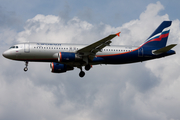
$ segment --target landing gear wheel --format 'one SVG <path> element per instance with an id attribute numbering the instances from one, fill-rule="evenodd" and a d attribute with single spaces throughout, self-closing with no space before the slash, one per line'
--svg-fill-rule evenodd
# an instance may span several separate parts
<path id="1" fill-rule="evenodd" d="M 25 73 L 28 69 L 28 66 L 27 68 L 28 64 L 28 61 L 25 61 L 25 65 L 26 67 L 24 69 Z"/>
<path id="2" fill-rule="evenodd" d="M 91 66 L 91 64 L 90 66 L 89 64 L 85 66 L 85 70 L 88 71 L 90 70 Z"/>
<path id="3" fill-rule="evenodd" d="M 85 73 L 84 71 L 81 71 L 79 74 L 80 77 L 84 77 Z"/>
<path id="4" fill-rule="evenodd" d="M 26 66 L 24 69 L 25 73 L 28 69 Z"/>

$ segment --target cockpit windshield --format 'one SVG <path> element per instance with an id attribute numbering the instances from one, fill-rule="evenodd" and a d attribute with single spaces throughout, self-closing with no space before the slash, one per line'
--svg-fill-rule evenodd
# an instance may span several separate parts
<path id="1" fill-rule="evenodd" d="M 11 49 L 18 48 L 18 46 L 12 46 L 8 49 Z"/>

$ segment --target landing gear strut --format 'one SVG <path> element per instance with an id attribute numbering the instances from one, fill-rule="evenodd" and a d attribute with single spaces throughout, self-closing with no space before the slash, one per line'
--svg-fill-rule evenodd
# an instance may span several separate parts
<path id="1" fill-rule="evenodd" d="M 26 61 L 25 64 L 26 67 L 24 69 L 25 73 L 28 69 L 28 66 L 27 68 L 28 64 L 28 61 Z"/>
<path id="2" fill-rule="evenodd" d="M 85 72 L 83 70 L 82 72 L 82 67 L 80 67 L 80 71 L 81 70 L 79 74 L 80 77 L 84 77 L 85 76 Z"/>

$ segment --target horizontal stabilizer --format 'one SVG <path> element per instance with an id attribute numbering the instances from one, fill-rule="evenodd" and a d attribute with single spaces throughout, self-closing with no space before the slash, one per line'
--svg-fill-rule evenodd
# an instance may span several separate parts
<path id="1" fill-rule="evenodd" d="M 170 50 L 178 44 L 172 44 L 170 45 L 169 45 L 160 49 L 157 50 L 153 50 L 152 53 L 156 55 L 157 55 L 168 52 Z"/>

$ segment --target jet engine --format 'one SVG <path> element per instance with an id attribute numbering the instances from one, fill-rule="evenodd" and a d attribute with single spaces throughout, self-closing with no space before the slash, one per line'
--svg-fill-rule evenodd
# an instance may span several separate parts
<path id="1" fill-rule="evenodd" d="M 50 65 L 51 72 L 56 73 L 62 73 L 67 71 L 74 70 L 74 68 L 70 66 L 63 64 L 52 62 Z"/>
<path id="2" fill-rule="evenodd" d="M 58 62 L 69 62 L 82 60 L 82 57 L 78 56 L 76 53 L 64 52 L 59 52 L 58 55 Z"/>

